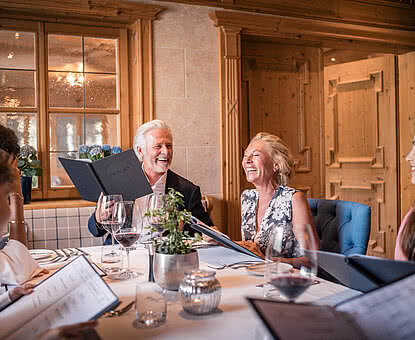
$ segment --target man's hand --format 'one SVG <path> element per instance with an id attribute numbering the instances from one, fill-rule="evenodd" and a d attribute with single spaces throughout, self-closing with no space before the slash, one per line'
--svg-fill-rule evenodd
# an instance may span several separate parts
<path id="1" fill-rule="evenodd" d="M 103 205 L 103 199 L 104 195 L 101 191 L 101 193 L 98 200 L 95 213 L 95 220 L 100 224 L 105 220 L 111 215 L 111 209 L 109 209 L 113 206 L 114 202 L 112 201 L 107 202 L 105 208 Z"/>

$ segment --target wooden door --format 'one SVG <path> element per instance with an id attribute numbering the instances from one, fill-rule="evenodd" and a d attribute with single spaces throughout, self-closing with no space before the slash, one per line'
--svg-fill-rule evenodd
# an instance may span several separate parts
<path id="1" fill-rule="evenodd" d="M 322 55 L 320 49 L 312 47 L 259 42 L 245 41 L 242 45 L 242 144 L 242 148 L 246 148 L 251 138 L 259 132 L 267 132 L 272 133 L 280 137 L 293 153 L 295 160 L 295 170 L 290 185 L 302 190 L 309 197 L 319 198 L 324 192 L 324 183 L 321 179 L 321 145 L 322 137 L 321 133 L 324 122 L 322 118 L 322 86 L 323 82 Z M 241 180 L 242 191 L 249 187 L 242 169 Z"/>
<path id="2" fill-rule="evenodd" d="M 412 141 L 415 135 L 415 52 L 414 52 L 398 56 L 399 62 L 399 100 L 400 150 L 400 184 L 401 212 L 400 219 L 401 221 L 414 204 L 415 200 L 415 185 L 411 183 L 411 177 L 408 163 L 405 159 L 412 147 Z"/>
<path id="3" fill-rule="evenodd" d="M 371 231 L 368 251 L 370 255 L 393 258 L 398 219 L 397 170 L 397 153 L 395 85 L 395 60 L 393 56 L 381 57 L 325 67 L 324 73 L 325 120 L 326 198 L 345 200 L 364 203 L 371 206 Z"/>

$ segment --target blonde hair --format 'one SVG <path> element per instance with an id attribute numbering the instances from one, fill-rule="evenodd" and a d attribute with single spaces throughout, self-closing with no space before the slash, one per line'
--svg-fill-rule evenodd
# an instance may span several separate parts
<path id="1" fill-rule="evenodd" d="M 250 143 L 257 141 L 262 141 L 273 163 L 277 165 L 278 169 L 274 175 L 276 181 L 278 185 L 288 185 L 291 176 L 292 170 L 294 164 L 294 160 L 292 155 L 289 149 L 285 145 L 280 138 L 272 134 L 264 132 L 260 132 L 252 139 Z"/>

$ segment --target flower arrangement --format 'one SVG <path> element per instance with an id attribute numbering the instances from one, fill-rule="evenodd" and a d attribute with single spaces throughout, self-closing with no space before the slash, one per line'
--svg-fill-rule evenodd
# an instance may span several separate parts
<path id="1" fill-rule="evenodd" d="M 179 207 L 184 206 L 183 195 L 171 188 L 170 188 L 166 197 L 166 201 L 164 207 L 159 209 L 155 209 L 147 212 L 144 216 L 151 217 L 159 217 L 163 220 L 162 228 L 169 233 L 164 237 L 155 241 L 155 248 L 158 253 L 167 254 L 189 254 L 192 250 L 192 244 L 202 239 L 198 233 L 194 238 L 191 238 L 188 232 L 183 230 L 183 226 L 191 221 L 191 212 L 184 210 L 179 210 Z"/>
<path id="2" fill-rule="evenodd" d="M 103 146 L 97 145 L 87 145 L 83 144 L 85 145 L 80 145 L 79 150 L 80 158 L 83 159 L 90 159 L 91 161 L 95 161 L 103 158 L 109 156 L 123 152 L 122 151 L 122 149 L 118 146 L 113 146 L 111 149 L 111 146 L 107 144 L 101 145 Z"/>
<path id="3" fill-rule="evenodd" d="M 37 156 L 37 152 L 35 148 L 29 145 L 25 145 L 20 148 L 19 158 L 18 156 L 17 166 L 22 176 L 32 177 L 35 176 L 40 176 L 42 173 L 41 163 Z"/>

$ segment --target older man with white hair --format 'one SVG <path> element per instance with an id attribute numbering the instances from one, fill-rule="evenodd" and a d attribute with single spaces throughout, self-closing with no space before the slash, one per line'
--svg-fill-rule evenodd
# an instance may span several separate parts
<path id="1" fill-rule="evenodd" d="M 170 127 L 164 122 L 160 120 L 153 120 L 140 126 L 137 130 L 134 142 L 134 150 L 137 156 L 142 163 L 143 168 L 153 192 L 158 193 L 167 193 L 169 188 L 172 188 L 184 195 L 184 209 L 188 210 L 197 218 L 209 226 L 214 226 L 209 216 L 202 206 L 200 188 L 188 180 L 180 176 L 169 169 L 173 158 L 173 138 Z M 100 225 L 100 217 L 96 210 L 90 218 L 88 223 L 88 227 L 91 233 L 97 237 L 101 237 L 107 233 Z M 111 244 L 111 235 L 108 235 L 104 244 Z"/>

